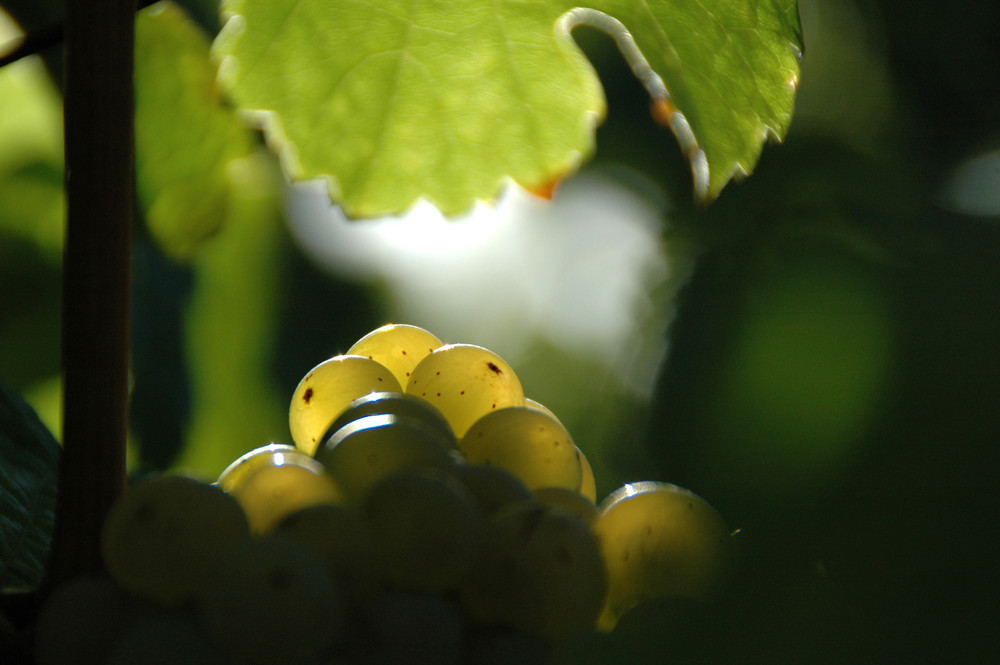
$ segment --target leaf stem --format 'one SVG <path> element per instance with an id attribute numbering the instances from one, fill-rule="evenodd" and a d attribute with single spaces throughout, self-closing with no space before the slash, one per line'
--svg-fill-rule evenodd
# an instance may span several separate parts
<path id="1" fill-rule="evenodd" d="M 63 439 L 55 530 L 47 583 L 49 587 L 75 575 L 101 570 L 99 535 L 104 516 L 125 485 L 131 239 L 134 195 L 133 122 L 134 113 L 133 70 L 135 0 L 67 0 L 65 30 L 65 183 L 67 203 L 67 226 L 63 265 L 62 359 L 64 388 Z"/>

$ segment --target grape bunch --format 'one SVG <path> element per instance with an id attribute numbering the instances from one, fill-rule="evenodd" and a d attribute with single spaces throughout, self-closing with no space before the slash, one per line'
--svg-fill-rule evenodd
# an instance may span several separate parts
<path id="1" fill-rule="evenodd" d="M 729 531 L 717 512 L 699 496 L 674 485 L 654 481 L 625 484 L 598 504 L 593 469 L 555 414 L 527 396 L 513 368 L 491 350 L 471 344 L 446 344 L 421 327 L 392 324 L 368 333 L 346 352 L 316 365 L 294 390 L 288 415 L 292 443 L 271 443 L 246 452 L 210 483 L 180 475 L 159 475 L 131 485 L 110 510 L 100 538 L 106 574 L 75 579 L 52 592 L 35 626 L 37 663 L 218 663 L 238 665 L 369 665 L 397 663 L 444 665 L 611 663 L 631 656 L 629 639 L 665 609 L 711 599 L 727 581 L 734 557 Z"/>

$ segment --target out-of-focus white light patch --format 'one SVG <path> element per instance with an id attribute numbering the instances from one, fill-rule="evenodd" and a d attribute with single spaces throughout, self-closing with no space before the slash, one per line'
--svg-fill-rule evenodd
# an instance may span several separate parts
<path id="1" fill-rule="evenodd" d="M 945 205 L 956 212 L 980 216 L 1000 216 L 1000 150 L 980 154 L 965 161 L 956 168 L 944 189 L 943 196 Z"/>
<path id="2" fill-rule="evenodd" d="M 372 220 L 348 221 L 338 207 L 331 205 L 324 186 L 316 181 L 291 186 L 286 205 L 292 232 L 307 255 L 333 273 L 347 278 L 377 280 L 391 300 L 391 313 L 399 319 L 430 327 L 445 341 L 472 341 L 497 351 L 512 363 L 538 338 L 619 369 L 623 379 L 641 391 L 648 390 L 663 352 L 661 341 L 652 353 L 641 328 L 663 303 L 653 303 L 650 293 L 671 276 L 660 237 L 662 222 L 653 204 L 611 178 L 583 174 L 563 184 L 553 201 L 544 201 L 512 185 L 493 208 L 482 204 L 460 219 L 446 219 L 430 204 L 418 204 L 405 216 Z"/>

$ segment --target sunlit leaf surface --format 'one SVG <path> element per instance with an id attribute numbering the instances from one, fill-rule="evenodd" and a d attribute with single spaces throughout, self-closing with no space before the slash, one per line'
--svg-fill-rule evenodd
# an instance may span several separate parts
<path id="1" fill-rule="evenodd" d="M 226 22 L 213 47 L 222 65 L 222 81 L 239 107 L 256 117 L 293 179 L 327 178 L 334 198 L 353 216 L 368 216 L 401 211 L 423 197 L 450 214 L 466 210 L 478 199 L 492 199 L 509 179 L 538 192 L 571 173 L 594 151 L 594 130 L 604 115 L 605 101 L 598 78 L 570 34 L 579 23 L 596 25 L 613 36 L 654 98 L 654 111 L 677 132 L 683 150 L 692 160 L 696 193 L 706 199 L 714 197 L 734 174 L 751 170 L 768 135 L 782 137 L 790 121 L 801 46 L 795 0 L 598 0 L 585 12 L 564 0 L 470 0 L 462 3 L 403 0 L 224 0 Z"/>

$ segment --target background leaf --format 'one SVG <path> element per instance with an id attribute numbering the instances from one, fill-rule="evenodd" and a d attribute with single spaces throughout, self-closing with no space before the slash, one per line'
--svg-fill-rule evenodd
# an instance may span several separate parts
<path id="1" fill-rule="evenodd" d="M 233 160 L 247 156 L 253 145 L 252 136 L 239 122 L 233 110 L 227 107 L 215 83 L 216 69 L 209 59 L 209 40 L 207 35 L 178 5 L 162 2 L 138 13 L 136 25 L 136 136 L 137 189 L 148 227 L 167 253 L 178 258 L 188 257 L 204 240 L 217 232 L 230 202 L 233 186 L 228 169 Z"/>
<path id="2" fill-rule="evenodd" d="M 59 446 L 31 408 L 18 396 L 0 384 L 0 589 L 31 589 L 41 582 L 48 556 L 54 519 Z"/>
<path id="3" fill-rule="evenodd" d="M 256 113 L 293 179 L 328 178 L 334 198 L 354 217 L 403 211 L 423 196 L 447 214 L 461 213 L 479 199 L 493 199 L 508 177 L 531 190 L 544 190 L 576 169 L 594 150 L 594 127 L 604 116 L 605 104 L 599 80 L 559 19 L 574 4 L 556 0 L 531 2 L 466 1 L 459 12 L 452 3 L 393 0 L 378 3 L 360 2 L 227 0 L 223 5 L 229 19 L 215 42 L 225 85 L 241 108 Z M 734 172 L 751 170 L 766 135 L 783 135 L 790 117 L 797 71 L 798 24 L 794 0 L 689 3 L 676 0 L 607 1 L 594 6 L 622 18 L 674 96 L 674 105 L 686 114 L 710 162 L 709 196 L 717 193 Z"/>

